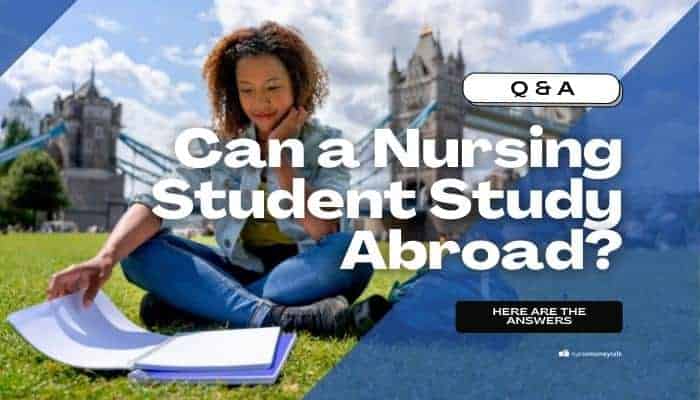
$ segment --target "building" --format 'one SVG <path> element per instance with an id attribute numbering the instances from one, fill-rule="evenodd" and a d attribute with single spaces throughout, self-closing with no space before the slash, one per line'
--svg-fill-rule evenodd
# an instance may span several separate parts
<path id="1" fill-rule="evenodd" d="M 124 177 L 116 173 L 116 143 L 121 127 L 121 104 L 115 104 L 108 98 L 101 96 L 95 84 L 94 68 L 89 80 L 72 93 L 64 98 L 57 96 L 53 104 L 53 112 L 41 120 L 41 131 L 46 132 L 62 121 L 66 128 L 66 133 L 50 141 L 47 150 L 57 163 L 67 188 L 71 204 L 70 208 L 63 211 L 62 218 L 76 222 L 81 230 L 93 225 L 109 229 L 115 224 L 124 207 Z"/>
<path id="2" fill-rule="evenodd" d="M 420 33 L 416 47 L 403 70 L 399 68 L 394 51 L 388 74 L 390 109 L 393 118 L 390 126 L 395 135 L 403 132 L 422 110 L 435 99 L 439 106 L 420 128 L 421 137 L 435 139 L 438 158 L 445 154 L 446 139 L 485 138 L 494 142 L 503 137 L 529 138 L 529 128 L 534 122 L 543 125 L 546 135 L 557 137 L 567 132 L 569 128 L 584 112 L 583 108 L 539 107 L 476 107 L 467 102 L 462 93 L 462 85 L 466 72 L 466 63 L 460 48 L 455 52 L 445 55 L 441 43 L 429 27 L 424 27 Z M 405 189 L 417 191 L 417 210 L 425 209 L 432 203 L 429 197 L 430 187 L 438 179 L 451 178 L 463 179 L 472 185 L 490 178 L 499 186 L 505 185 L 525 171 L 498 171 L 494 163 L 494 155 L 490 154 L 476 160 L 476 167 L 465 169 L 460 167 L 428 168 L 424 167 L 410 168 L 394 163 L 391 169 L 391 181 L 402 181 Z M 440 220 L 428 213 L 419 213 L 417 217 L 403 222 L 386 216 L 382 221 L 365 219 L 356 224 L 357 228 L 373 230 L 378 236 L 383 236 L 388 227 L 401 228 L 405 239 L 422 240 L 433 240 L 439 237 L 454 237 L 463 232 L 471 221 L 452 221 Z"/>
<path id="3" fill-rule="evenodd" d="M 398 69 L 395 53 L 392 58 L 389 76 L 390 111 L 393 117 L 391 128 L 394 133 L 403 132 L 417 114 L 433 100 L 437 100 L 439 107 L 421 127 L 420 132 L 422 137 L 436 140 L 438 156 L 442 156 L 446 152 L 444 147 L 446 139 L 458 139 L 462 137 L 464 115 L 468 106 L 461 92 L 462 81 L 464 77 L 465 63 L 460 49 L 456 56 L 451 53 L 445 58 L 440 42 L 432 35 L 432 30 L 426 27 L 421 33 L 415 51 L 409 59 L 408 64 L 403 72 Z M 438 179 L 449 178 L 461 178 L 463 173 L 461 168 L 444 168 L 438 169 L 420 168 L 408 168 L 394 162 L 391 173 L 391 181 L 402 180 L 405 188 L 412 190 L 428 187 Z M 426 201 L 419 198 L 418 201 Z"/>
<path id="4" fill-rule="evenodd" d="M 40 115 L 34 111 L 33 107 L 29 100 L 25 96 L 21 90 L 18 97 L 10 101 L 6 110 L 2 116 L 0 123 L 1 128 L 0 133 L 0 144 L 3 142 L 6 135 L 8 126 L 11 121 L 17 121 L 30 131 L 32 136 L 38 136 L 40 129 Z"/>

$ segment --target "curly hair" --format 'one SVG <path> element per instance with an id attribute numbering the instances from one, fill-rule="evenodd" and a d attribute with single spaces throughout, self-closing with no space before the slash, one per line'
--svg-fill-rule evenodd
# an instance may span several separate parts
<path id="1" fill-rule="evenodd" d="M 250 121 L 244 112 L 239 98 L 236 77 L 236 67 L 238 60 L 248 56 L 263 55 L 273 55 L 279 58 L 287 70 L 291 79 L 295 106 L 305 108 L 310 115 L 322 104 L 328 93 L 328 74 L 317 58 L 302 38 L 300 33 L 292 27 L 287 27 L 267 20 L 258 27 L 247 27 L 236 30 L 221 38 L 215 45 L 207 57 L 203 66 L 203 76 L 207 84 L 210 103 L 212 111 L 214 129 L 219 137 L 226 140 L 236 138 Z"/>

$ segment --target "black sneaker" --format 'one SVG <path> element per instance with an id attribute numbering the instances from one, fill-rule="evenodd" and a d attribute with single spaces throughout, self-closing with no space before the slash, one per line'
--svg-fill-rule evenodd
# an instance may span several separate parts
<path id="1" fill-rule="evenodd" d="M 352 319 L 349 310 L 349 305 L 347 300 L 343 295 L 326 298 L 305 306 L 291 306 L 285 307 L 280 316 L 279 326 L 286 331 L 306 330 L 313 335 L 342 337 L 351 331 L 351 327 Z"/>
<path id="2" fill-rule="evenodd" d="M 353 333 L 358 336 L 362 336 L 365 334 L 391 309 L 392 305 L 387 299 L 379 295 L 373 295 L 368 298 L 353 305 L 350 310 L 352 318 Z"/>
<path id="3" fill-rule="evenodd" d="M 147 328 L 151 329 L 155 327 L 164 327 L 176 324 L 194 325 L 205 324 L 209 322 L 188 312 L 179 309 L 171 305 L 148 291 L 141 300 L 139 315 L 142 322 Z"/>

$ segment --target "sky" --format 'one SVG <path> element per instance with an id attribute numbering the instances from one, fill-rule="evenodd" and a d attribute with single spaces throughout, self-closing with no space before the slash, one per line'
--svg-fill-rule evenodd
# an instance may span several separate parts
<path id="1" fill-rule="evenodd" d="M 88 79 L 91 66 L 95 68 L 98 87 L 103 94 L 122 104 L 124 131 L 158 149 L 172 154 L 173 137 L 185 127 L 209 125 L 210 113 L 200 68 L 204 58 L 219 37 L 239 27 L 256 25 L 265 20 L 272 20 L 298 28 L 327 69 L 330 77 L 330 96 L 316 115 L 322 122 L 342 129 L 349 138 L 358 138 L 388 111 L 388 76 L 392 47 L 396 47 L 399 69 L 403 68 L 416 45 L 421 27 L 427 24 L 439 33 L 444 53 L 456 52 L 459 40 L 468 71 L 569 72 L 611 72 L 621 77 L 691 8 L 694 0 L 593 0 L 585 1 L 563 0 L 477 0 L 416 2 L 399 0 L 387 1 L 273 1 L 261 0 L 246 2 L 230 0 L 196 1 L 118 1 L 78 0 L 0 79 L 0 113 L 21 89 L 40 113 L 48 113 L 57 94 L 65 95 Z M 131 160 L 128 150 L 119 147 L 120 155 Z"/>

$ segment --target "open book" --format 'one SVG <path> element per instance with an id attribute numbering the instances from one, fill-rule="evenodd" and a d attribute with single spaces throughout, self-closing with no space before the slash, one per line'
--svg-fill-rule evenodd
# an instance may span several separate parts
<path id="1" fill-rule="evenodd" d="M 129 376 L 136 380 L 173 380 L 239 383 L 270 383 L 275 381 L 294 342 L 294 335 L 287 333 L 281 335 L 278 327 L 219 330 L 206 331 L 169 336 L 150 332 L 136 325 L 125 317 L 102 292 L 98 293 L 93 305 L 87 309 L 82 306 L 82 291 L 21 310 L 8 316 L 7 320 L 25 340 L 45 355 L 57 361 L 79 368 L 98 370 L 137 370 Z M 166 379 L 158 379 L 159 374 L 169 372 Z M 260 378 L 264 372 L 266 379 Z"/>

